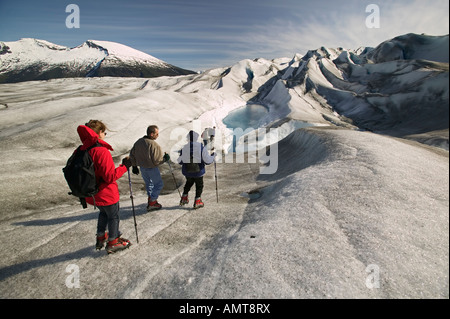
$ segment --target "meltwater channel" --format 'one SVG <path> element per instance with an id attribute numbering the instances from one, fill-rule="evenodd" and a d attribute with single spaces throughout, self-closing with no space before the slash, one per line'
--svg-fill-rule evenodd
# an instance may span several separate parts
<path id="1" fill-rule="evenodd" d="M 265 124 L 263 120 L 269 113 L 269 109 L 263 105 L 257 104 L 247 104 L 247 105 L 239 108 L 231 112 L 223 119 L 223 123 L 230 129 L 233 130 L 233 142 L 230 151 L 236 152 L 237 142 L 243 134 L 241 133 L 249 133 L 250 129 L 256 130 Z M 296 129 L 314 126 L 314 124 L 296 120 L 289 120 L 276 129 L 279 131 L 277 133 L 280 140 Z M 235 130 L 240 129 L 242 130 Z"/>

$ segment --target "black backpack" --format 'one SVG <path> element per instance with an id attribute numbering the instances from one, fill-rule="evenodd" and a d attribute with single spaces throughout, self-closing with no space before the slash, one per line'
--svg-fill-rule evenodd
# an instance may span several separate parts
<path id="1" fill-rule="evenodd" d="M 192 144 L 190 144 L 190 158 L 188 163 L 184 163 L 186 170 L 186 172 L 191 173 L 196 173 L 200 172 L 201 169 L 199 163 L 196 163 L 194 157 L 194 148 Z"/>
<path id="2" fill-rule="evenodd" d="M 85 199 L 87 197 L 92 197 L 98 193 L 98 187 L 96 179 L 93 160 L 89 153 L 89 150 L 95 147 L 103 146 L 98 142 L 85 150 L 80 150 L 81 146 L 79 146 L 72 156 L 68 160 L 66 166 L 62 169 L 66 180 L 71 191 L 68 195 L 73 195 L 79 198 L 83 208 L 88 208 Z"/>
<path id="3" fill-rule="evenodd" d="M 199 163 L 194 163 L 194 158 L 192 152 L 190 155 L 190 161 L 189 163 L 185 163 L 187 173 L 196 173 L 200 172 L 200 168 Z"/>

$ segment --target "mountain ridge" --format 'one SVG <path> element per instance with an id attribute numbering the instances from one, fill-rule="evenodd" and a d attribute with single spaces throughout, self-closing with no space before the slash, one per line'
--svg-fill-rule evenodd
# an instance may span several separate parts
<path id="1" fill-rule="evenodd" d="M 250 101 L 267 105 L 274 109 L 284 109 L 287 116 L 293 119 L 302 120 L 311 113 L 311 108 L 321 113 L 323 118 L 341 126 L 354 125 L 362 129 L 398 136 L 405 136 L 411 134 L 419 134 L 436 130 L 448 130 L 449 125 L 448 62 L 448 36 L 429 36 L 413 34 L 407 34 L 385 41 L 374 48 L 351 50 L 341 48 L 333 49 L 322 47 L 316 50 L 310 50 L 303 58 L 297 55 L 281 70 L 257 90 L 257 94 Z"/>
<path id="2" fill-rule="evenodd" d="M 0 42 L 0 83 L 13 83 L 37 80 L 45 80 L 59 78 L 103 76 L 138 77 L 148 78 L 162 76 L 171 76 L 191 74 L 196 72 L 183 69 L 156 58 L 150 55 L 122 44 L 108 41 L 88 40 L 75 48 L 70 48 L 39 39 L 25 38 L 18 41 L 10 42 Z"/>

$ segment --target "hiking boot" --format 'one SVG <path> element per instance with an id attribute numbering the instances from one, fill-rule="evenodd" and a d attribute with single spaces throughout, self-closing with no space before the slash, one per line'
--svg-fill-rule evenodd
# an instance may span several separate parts
<path id="1" fill-rule="evenodd" d="M 180 202 L 180 206 L 181 206 L 185 205 L 189 203 L 188 196 L 189 195 L 184 195 L 183 193 L 183 197 L 182 195 Z"/>
<path id="2" fill-rule="evenodd" d="M 156 201 L 158 200 L 153 200 L 155 201 L 149 201 L 147 208 L 147 211 L 156 210 L 163 208 L 161 207 L 163 206 Z"/>
<path id="3" fill-rule="evenodd" d="M 118 251 L 123 250 L 130 247 L 131 244 L 129 240 L 119 237 L 111 241 L 108 241 L 108 243 L 106 247 L 106 250 L 108 254 L 114 253 Z"/>
<path id="4" fill-rule="evenodd" d="M 128 245 L 128 247 L 132 245 L 130 241 L 130 240 L 120 237 L 119 236 L 118 240 L 123 243 Z"/>
<path id="5" fill-rule="evenodd" d="M 106 232 L 101 236 L 97 236 L 96 241 L 96 250 L 100 250 L 104 247 L 106 240 L 107 242 L 108 237 L 108 233 Z"/>
<path id="6" fill-rule="evenodd" d="M 193 207 L 195 209 L 199 208 L 204 207 L 204 203 L 202 202 L 201 198 L 196 198 Z"/>

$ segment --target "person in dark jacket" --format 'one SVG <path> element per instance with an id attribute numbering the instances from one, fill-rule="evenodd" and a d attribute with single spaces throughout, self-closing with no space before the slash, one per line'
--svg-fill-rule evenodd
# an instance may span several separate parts
<path id="1" fill-rule="evenodd" d="M 85 202 L 98 207 L 100 211 L 97 226 L 97 238 L 96 249 L 101 250 L 107 241 L 106 250 L 109 254 L 127 248 L 131 245 L 130 241 L 122 237 L 119 228 L 120 217 L 119 216 L 119 204 L 120 196 L 117 181 L 126 172 L 131 165 L 131 161 L 126 157 L 116 169 L 111 153 L 113 149 L 104 139 L 106 135 L 106 125 L 100 121 L 96 120 L 91 120 L 85 125 L 78 126 L 77 131 L 83 145 L 80 149 L 84 150 L 98 142 L 101 146 L 90 149 L 89 153 L 94 163 L 94 168 L 99 191 L 93 198 L 87 197 Z M 109 233 L 105 231 L 108 228 Z"/>
<path id="2" fill-rule="evenodd" d="M 204 204 L 201 199 L 201 195 L 204 187 L 203 178 L 206 172 L 205 166 L 213 163 L 215 157 L 215 153 L 209 154 L 207 148 L 202 145 L 198 140 L 199 134 L 191 130 L 187 136 L 189 142 L 181 149 L 179 158 L 177 159 L 178 163 L 182 165 L 182 173 L 186 178 L 186 182 L 181 200 L 180 201 L 180 205 L 185 205 L 189 203 L 188 194 L 193 185 L 195 184 L 196 190 L 195 201 L 193 207 L 196 208 L 204 207 Z"/>

